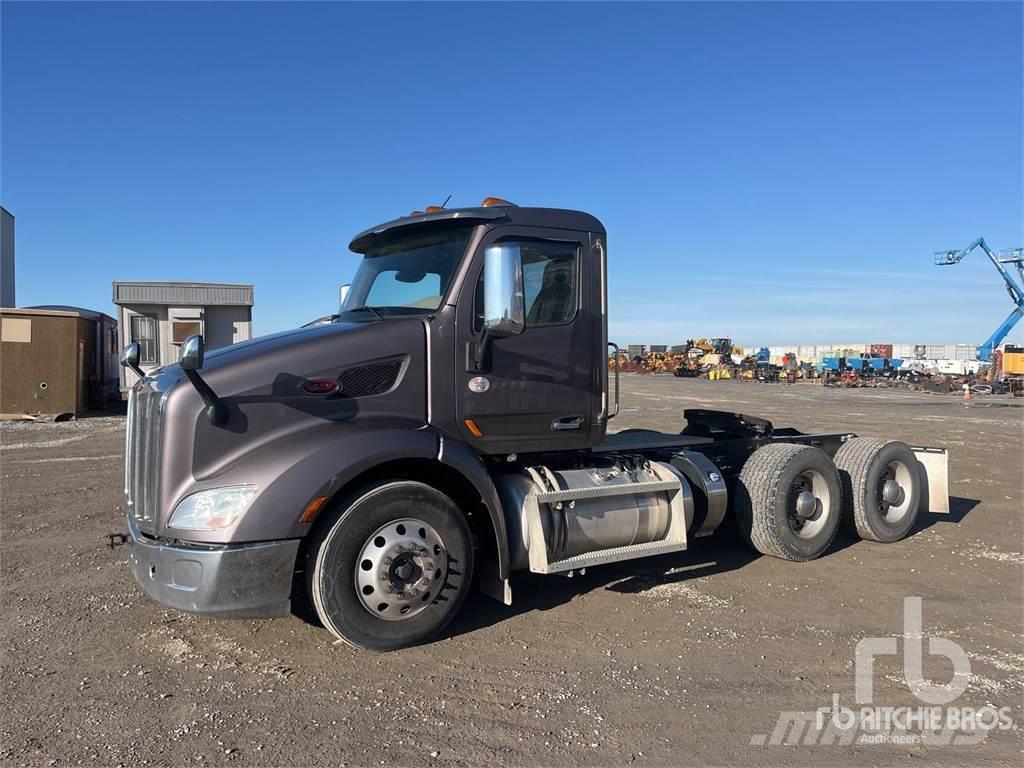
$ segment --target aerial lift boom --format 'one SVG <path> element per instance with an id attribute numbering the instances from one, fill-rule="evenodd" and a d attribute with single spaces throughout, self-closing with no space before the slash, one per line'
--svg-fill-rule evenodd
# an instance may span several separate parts
<path id="1" fill-rule="evenodd" d="M 935 265 L 956 265 L 977 247 L 983 250 L 1005 281 L 1007 292 L 1015 306 L 1009 315 L 976 350 L 976 360 L 989 363 L 995 350 L 1024 314 L 1024 257 L 1024 249 L 1019 248 L 1001 251 L 998 255 L 992 250 L 983 237 L 979 237 L 963 250 L 935 251 Z M 1020 284 L 1007 268 L 1007 264 L 1014 264 L 1020 276 Z"/>

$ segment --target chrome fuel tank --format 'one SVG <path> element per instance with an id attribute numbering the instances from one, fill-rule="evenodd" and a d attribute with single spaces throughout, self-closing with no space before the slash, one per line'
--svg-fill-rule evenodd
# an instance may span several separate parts
<path id="1" fill-rule="evenodd" d="M 544 565 L 594 554 L 593 562 L 606 562 L 655 552 L 631 548 L 669 540 L 673 549 L 685 549 L 685 532 L 693 518 L 693 499 L 687 479 L 668 463 L 644 461 L 611 466 L 555 470 L 540 466 L 494 477 L 507 521 L 511 568 L 537 570 L 539 548 Z M 539 516 L 539 525 L 531 523 L 531 515 Z M 600 557 L 600 553 L 613 551 L 617 554 Z M 567 569 L 549 567 L 542 572 Z"/>

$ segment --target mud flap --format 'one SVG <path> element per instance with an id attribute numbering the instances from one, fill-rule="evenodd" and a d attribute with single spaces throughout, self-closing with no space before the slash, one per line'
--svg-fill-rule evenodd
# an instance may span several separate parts
<path id="1" fill-rule="evenodd" d="M 948 452 L 945 448 L 915 447 L 911 446 L 918 461 L 922 491 L 920 495 L 919 511 L 946 514 L 950 513 L 948 481 Z"/>

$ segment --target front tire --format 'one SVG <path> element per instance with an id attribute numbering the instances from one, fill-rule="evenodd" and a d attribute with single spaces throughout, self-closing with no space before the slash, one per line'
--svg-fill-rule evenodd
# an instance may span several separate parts
<path id="1" fill-rule="evenodd" d="M 868 438 L 852 438 L 843 444 L 835 455 L 835 463 L 840 472 L 844 490 L 844 504 L 849 519 L 862 539 L 885 543 L 890 543 L 906 538 L 917 520 L 921 483 L 916 456 L 910 448 L 902 442 Z"/>
<path id="2" fill-rule="evenodd" d="M 743 466 L 736 485 L 735 511 L 740 533 L 746 543 L 760 553 L 788 560 L 804 561 L 818 558 L 828 549 L 835 537 L 841 517 L 841 486 L 838 471 L 828 455 L 816 447 L 791 443 L 777 443 L 763 446 L 754 452 Z"/>
<path id="3" fill-rule="evenodd" d="M 357 648 L 375 651 L 389 651 L 420 644 L 440 632 L 457 613 L 470 587 L 473 569 L 472 538 L 465 518 L 448 495 L 417 481 L 386 481 L 361 490 L 337 507 L 315 532 L 307 556 L 308 591 L 316 611 L 324 626 L 340 639 Z"/>

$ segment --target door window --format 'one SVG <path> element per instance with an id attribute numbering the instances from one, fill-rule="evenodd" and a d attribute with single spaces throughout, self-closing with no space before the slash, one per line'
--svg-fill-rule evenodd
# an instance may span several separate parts
<path id="1" fill-rule="evenodd" d="M 138 343 L 140 347 L 140 365 L 153 365 L 157 364 L 156 349 L 156 319 L 151 317 L 142 315 L 133 315 L 130 319 L 130 343 Z"/>
<path id="2" fill-rule="evenodd" d="M 530 240 L 518 241 L 521 251 L 523 275 L 526 329 L 563 324 L 575 319 L 578 305 L 578 244 L 569 242 Z M 475 301 L 475 326 L 478 330 L 482 325 L 483 297 L 483 271 L 477 285 Z"/>

